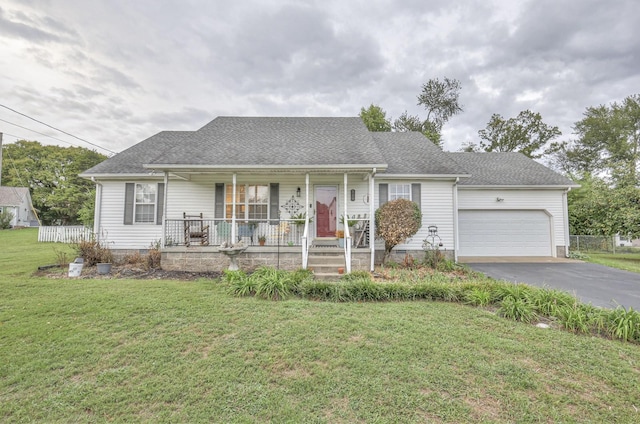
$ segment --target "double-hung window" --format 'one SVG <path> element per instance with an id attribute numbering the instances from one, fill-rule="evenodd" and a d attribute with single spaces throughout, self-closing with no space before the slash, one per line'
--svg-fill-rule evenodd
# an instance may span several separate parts
<path id="1" fill-rule="evenodd" d="M 163 220 L 164 198 L 164 183 L 125 183 L 124 198 L 124 225 L 143 224 L 154 224 L 161 225 Z"/>
<path id="2" fill-rule="evenodd" d="M 269 185 L 236 185 L 236 195 L 234 200 L 233 193 L 233 185 L 227 185 L 225 199 L 225 217 L 229 220 L 232 216 L 233 205 L 235 204 L 236 219 L 263 220 L 268 220 L 269 200 Z"/>
<path id="3" fill-rule="evenodd" d="M 389 197 L 388 200 L 391 201 L 398 199 L 403 199 L 412 200 L 411 195 L 412 190 L 411 189 L 411 184 L 389 184 L 388 187 L 389 191 L 388 193 Z"/>
<path id="4" fill-rule="evenodd" d="M 154 223 L 156 214 L 156 184 L 137 183 L 135 186 L 135 196 L 134 211 L 135 223 Z"/>

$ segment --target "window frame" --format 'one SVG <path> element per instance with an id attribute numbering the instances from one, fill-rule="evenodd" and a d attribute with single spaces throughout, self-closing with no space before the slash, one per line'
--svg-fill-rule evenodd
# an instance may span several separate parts
<path id="1" fill-rule="evenodd" d="M 388 183 L 388 201 L 396 200 L 400 198 L 409 200 L 413 202 L 412 195 L 412 183 Z M 402 187 L 402 190 L 398 190 L 399 187 Z"/>
<path id="2" fill-rule="evenodd" d="M 233 204 L 236 204 L 236 219 L 256 222 L 259 221 L 268 221 L 270 213 L 270 199 L 271 193 L 269 184 L 263 184 L 249 183 L 245 184 L 236 184 L 236 198 L 233 200 L 233 185 L 225 184 L 224 208 L 225 219 L 232 219 Z M 265 217 L 251 218 L 251 207 L 263 206 L 265 210 Z M 260 198 L 258 190 L 261 186 L 265 192 L 264 202 L 257 202 Z M 255 202 L 249 202 L 252 198 L 256 200 Z M 254 194 L 250 193 L 251 189 L 254 189 Z M 230 198 L 234 202 L 229 202 Z"/>
<path id="3" fill-rule="evenodd" d="M 134 183 L 133 204 L 133 225 L 152 225 L 156 224 L 157 211 L 158 197 L 158 185 L 154 183 Z M 151 189 L 153 196 L 153 202 L 139 202 L 138 200 L 139 186 L 147 186 Z M 151 220 L 139 221 L 138 218 L 138 206 L 148 206 L 152 204 L 152 212 L 150 215 Z"/>

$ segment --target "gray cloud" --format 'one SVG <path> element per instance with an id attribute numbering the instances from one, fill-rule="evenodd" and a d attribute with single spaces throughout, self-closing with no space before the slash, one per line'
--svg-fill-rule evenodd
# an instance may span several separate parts
<path id="1" fill-rule="evenodd" d="M 332 0 L 283 1 L 277 0 L 164 2 L 115 0 L 108 2 L 59 0 L 54 3 L 11 0 L 0 10 L 0 37 L 5 43 L 0 64 L 7 71 L 0 83 L 0 95 L 6 102 L 90 140 L 107 142 L 111 148 L 121 150 L 163 129 L 194 130 L 218 115 L 303 115 L 353 116 L 370 103 L 381 105 L 391 117 L 397 117 L 405 110 L 412 114 L 423 114 L 416 100 L 422 84 L 431 78 L 451 77 L 461 80 L 464 112 L 447 123 L 443 132 L 446 149 L 455 150 L 465 141 L 477 141 L 477 130 L 484 128 L 493 112 L 510 118 L 527 108 L 541 113 L 546 123 L 560 126 L 566 138 L 586 107 L 621 99 L 637 91 L 640 81 L 640 32 L 635 18 L 640 15 L 640 5 L 634 0 L 597 1 L 593 0 L 532 0 L 517 3 L 509 0 L 423 1 L 358 0 L 351 2 Z"/>

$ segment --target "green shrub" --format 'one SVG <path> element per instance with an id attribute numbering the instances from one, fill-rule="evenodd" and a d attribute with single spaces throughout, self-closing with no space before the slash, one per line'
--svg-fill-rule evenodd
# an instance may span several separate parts
<path id="1" fill-rule="evenodd" d="M 526 323 L 530 323 L 537 318 L 534 308 L 525 298 L 508 295 L 502 299 L 500 306 L 497 312 L 500 316 L 510 319 Z"/>
<path id="2" fill-rule="evenodd" d="M 11 228 L 11 221 L 12 221 L 14 217 L 13 213 L 12 213 L 6 209 L 4 209 L 0 214 L 0 230 L 7 229 Z"/>

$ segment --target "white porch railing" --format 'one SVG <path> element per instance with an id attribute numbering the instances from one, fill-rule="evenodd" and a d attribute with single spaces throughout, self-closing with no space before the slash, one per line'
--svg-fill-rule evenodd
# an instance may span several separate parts
<path id="1" fill-rule="evenodd" d="M 38 242 L 49 242 L 70 243 L 74 243 L 83 240 L 90 240 L 93 236 L 93 230 L 90 228 L 82 226 L 40 226 L 38 233 Z"/>

